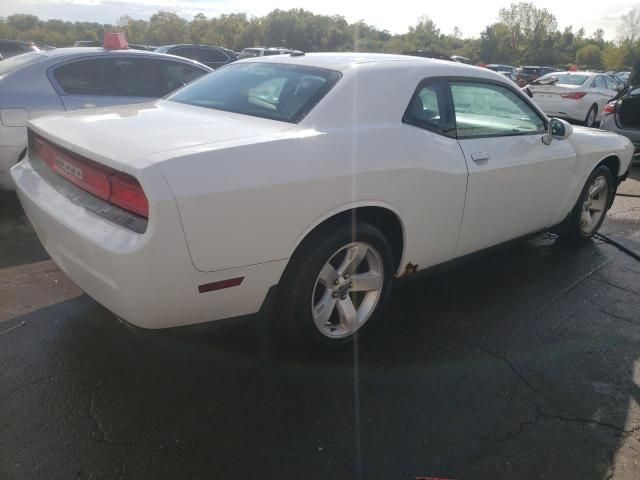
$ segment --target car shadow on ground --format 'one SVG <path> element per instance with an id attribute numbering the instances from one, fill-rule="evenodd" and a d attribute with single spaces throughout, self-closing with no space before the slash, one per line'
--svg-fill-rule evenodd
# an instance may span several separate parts
<path id="1" fill-rule="evenodd" d="M 0 324 L 0 451 L 0 478 L 245 478 L 410 479 L 421 476 L 476 479 L 605 478 L 611 475 L 615 457 L 626 451 L 628 441 L 636 441 L 633 404 L 640 402 L 635 366 L 640 338 L 640 266 L 610 246 L 589 243 L 580 248 L 561 248 L 548 236 L 513 245 L 436 276 L 418 280 L 396 289 L 379 323 L 351 348 L 323 353 L 309 353 L 275 342 L 267 323 L 253 322 L 216 328 L 196 336 L 131 329 L 85 295 Z"/>

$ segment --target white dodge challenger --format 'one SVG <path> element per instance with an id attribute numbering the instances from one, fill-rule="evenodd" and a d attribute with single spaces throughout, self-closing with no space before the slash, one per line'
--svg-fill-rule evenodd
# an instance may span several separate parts
<path id="1" fill-rule="evenodd" d="M 28 156 L 10 171 L 23 207 L 50 255 L 75 283 L 118 316 L 143 328 L 166 328 L 258 313 L 275 298 L 273 318 L 282 332 L 308 345 L 328 346 L 346 343 L 379 313 L 393 279 L 529 234 L 556 227 L 568 238 L 585 239 L 596 233 L 630 164 L 634 148 L 627 138 L 607 132 L 571 126 L 560 120 L 547 118 L 513 83 L 493 71 L 450 62 L 379 54 L 297 54 L 249 59 L 226 66 L 153 103 L 49 116 L 30 122 Z"/>

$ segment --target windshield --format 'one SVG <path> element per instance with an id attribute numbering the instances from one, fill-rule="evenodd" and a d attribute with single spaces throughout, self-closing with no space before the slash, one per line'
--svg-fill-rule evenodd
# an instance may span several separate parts
<path id="1" fill-rule="evenodd" d="M 572 85 L 580 85 L 584 84 L 589 77 L 588 75 L 584 75 L 567 73 L 551 73 L 541 77 L 533 83 L 540 84 L 549 84 Z"/>
<path id="2" fill-rule="evenodd" d="M 4 75 L 23 66 L 41 59 L 45 59 L 45 56 L 39 53 L 35 52 L 29 52 L 12 57 L 5 60 L 0 61 L 0 76 Z"/>
<path id="3" fill-rule="evenodd" d="M 339 72 L 324 69 L 291 65 L 259 63 L 244 63 L 230 65 L 220 69 L 185 87 L 167 98 L 167 100 L 198 106 L 287 122 L 297 123 L 319 102 L 341 76 Z"/>

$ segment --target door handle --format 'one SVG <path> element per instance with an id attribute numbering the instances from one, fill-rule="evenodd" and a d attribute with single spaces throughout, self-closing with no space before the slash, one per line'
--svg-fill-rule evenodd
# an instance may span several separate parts
<path id="1" fill-rule="evenodd" d="M 488 152 L 476 152 L 471 155 L 472 160 L 475 162 L 480 162 L 489 160 L 490 157 Z"/>

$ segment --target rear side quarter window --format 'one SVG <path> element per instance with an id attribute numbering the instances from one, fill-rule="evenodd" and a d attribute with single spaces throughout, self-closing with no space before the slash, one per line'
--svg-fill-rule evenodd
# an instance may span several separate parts
<path id="1" fill-rule="evenodd" d="M 403 118 L 403 122 L 408 124 L 450 137 L 455 137 L 455 130 L 448 92 L 446 85 L 443 81 L 437 80 L 424 80 L 419 85 L 415 91 L 405 111 Z"/>

